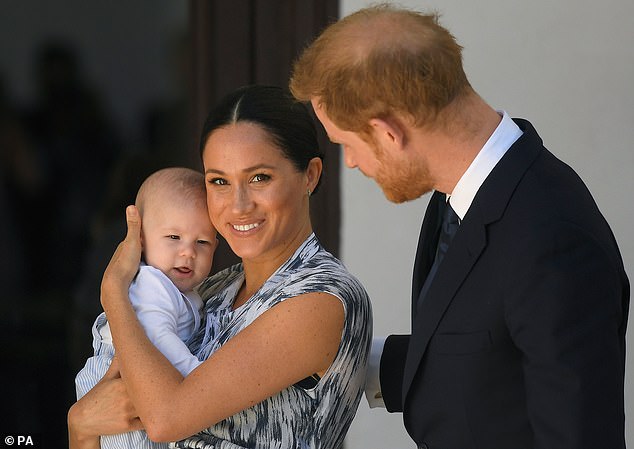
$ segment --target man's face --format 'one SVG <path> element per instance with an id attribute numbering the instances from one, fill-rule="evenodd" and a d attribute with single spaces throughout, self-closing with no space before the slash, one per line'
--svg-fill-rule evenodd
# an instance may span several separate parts
<path id="1" fill-rule="evenodd" d="M 391 202 L 400 203 L 418 198 L 425 193 L 433 189 L 426 168 L 419 160 L 409 157 L 409 153 L 402 151 L 395 152 L 381 147 L 376 139 L 372 142 L 368 142 L 355 132 L 343 130 L 331 121 L 317 99 L 312 99 L 311 102 L 318 118 L 324 127 L 331 141 L 342 146 L 344 154 L 344 162 L 350 168 L 357 168 L 366 176 L 374 179 L 383 191 L 386 198 Z"/>
<path id="2" fill-rule="evenodd" d="M 347 167 L 352 168 L 357 168 L 366 176 L 376 180 L 376 174 L 378 170 L 379 163 L 371 144 L 362 138 L 355 132 L 343 130 L 333 123 L 315 98 L 311 102 L 318 118 L 324 127 L 331 142 L 341 145 L 344 153 L 344 161 Z"/>

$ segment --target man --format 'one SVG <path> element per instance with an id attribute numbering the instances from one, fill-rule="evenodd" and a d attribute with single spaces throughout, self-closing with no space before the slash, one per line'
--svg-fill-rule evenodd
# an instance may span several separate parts
<path id="1" fill-rule="evenodd" d="M 387 337 L 380 355 L 380 387 L 368 397 L 382 399 L 389 412 L 402 411 L 407 431 L 420 448 L 465 449 L 579 448 L 583 447 L 624 448 L 624 391 L 625 335 L 629 303 L 629 284 L 613 234 L 582 181 L 571 168 L 552 156 L 530 123 L 493 109 L 472 89 L 462 68 L 461 49 L 451 34 L 437 23 L 437 18 L 383 5 L 359 11 L 328 27 L 297 61 L 290 84 L 291 92 L 301 101 L 310 101 L 331 140 L 343 146 L 345 164 L 374 179 L 391 202 L 404 202 L 434 190 L 424 218 L 414 266 L 411 335 Z"/>

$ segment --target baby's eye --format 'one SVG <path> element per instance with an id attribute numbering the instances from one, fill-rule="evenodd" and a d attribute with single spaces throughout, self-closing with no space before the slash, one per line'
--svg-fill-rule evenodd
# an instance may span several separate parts
<path id="1" fill-rule="evenodd" d="M 206 240 L 199 239 L 198 241 L 197 239 L 197 243 L 199 244 L 206 245 L 210 244 L 210 242 Z"/>
<path id="2" fill-rule="evenodd" d="M 266 181 L 270 179 L 270 176 L 265 174 L 257 174 L 253 176 L 252 181 L 253 182 L 262 182 Z"/>
<path id="3" fill-rule="evenodd" d="M 173 240 L 180 240 L 180 236 L 179 235 L 171 234 L 172 235 L 168 235 L 168 239 L 169 238 Z"/>

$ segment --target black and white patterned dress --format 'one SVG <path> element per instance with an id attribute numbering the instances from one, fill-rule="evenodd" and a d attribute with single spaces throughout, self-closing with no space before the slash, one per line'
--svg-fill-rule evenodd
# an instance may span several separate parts
<path id="1" fill-rule="evenodd" d="M 370 301 L 363 287 L 334 256 L 323 249 L 313 233 L 245 304 L 233 311 L 231 306 L 244 278 L 242 266 L 238 264 L 211 277 L 202 284 L 198 291 L 206 302 L 203 312 L 204 327 L 190 343 L 190 349 L 203 361 L 263 313 L 285 299 L 312 292 L 326 292 L 340 299 L 344 307 L 345 317 L 342 339 L 335 360 L 321 379 L 312 387 L 294 385 L 254 406 L 226 419 L 196 435 L 171 445 L 178 448 L 229 449 L 249 448 L 258 449 L 339 449 L 356 412 L 364 387 L 367 361 L 372 332 L 372 318 Z"/>

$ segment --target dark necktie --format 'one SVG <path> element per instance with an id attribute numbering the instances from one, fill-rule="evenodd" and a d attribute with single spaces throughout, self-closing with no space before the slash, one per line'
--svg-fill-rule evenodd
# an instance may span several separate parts
<path id="1" fill-rule="evenodd" d="M 433 280 L 440 264 L 445 255 L 456 232 L 459 226 L 459 217 L 447 201 L 443 216 L 437 249 L 434 261 L 421 290 L 418 301 L 418 307 L 422 303 Z"/>
<path id="2" fill-rule="evenodd" d="M 439 238 L 437 250 L 434 262 L 434 265 L 438 265 L 442 261 L 459 226 L 459 218 L 458 216 L 451 206 L 449 202 L 447 202 L 441 226 L 441 230 Z"/>

